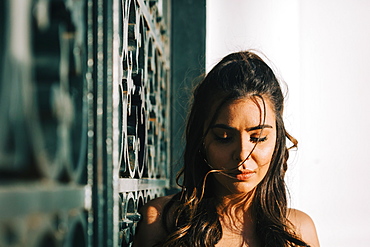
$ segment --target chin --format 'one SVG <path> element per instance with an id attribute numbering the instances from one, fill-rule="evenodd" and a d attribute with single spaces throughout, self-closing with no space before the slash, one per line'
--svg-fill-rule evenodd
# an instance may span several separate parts
<path id="1" fill-rule="evenodd" d="M 234 193 L 237 194 L 245 194 L 250 193 L 257 187 L 255 186 L 242 186 L 238 185 L 240 186 L 236 186 L 234 190 Z"/>

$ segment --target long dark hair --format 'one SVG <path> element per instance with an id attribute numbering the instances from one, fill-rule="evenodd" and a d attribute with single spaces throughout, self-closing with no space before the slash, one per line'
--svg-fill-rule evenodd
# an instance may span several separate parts
<path id="1" fill-rule="evenodd" d="M 173 197 L 170 203 L 166 205 L 163 217 L 165 226 L 169 234 L 167 238 L 160 246 L 214 246 L 222 238 L 222 228 L 216 208 L 216 203 L 209 179 L 207 177 L 211 170 L 204 159 L 203 148 L 203 141 L 209 127 L 215 119 L 220 108 L 228 102 L 247 96 L 258 96 L 262 99 L 266 98 L 270 101 L 275 113 L 276 123 L 276 143 L 275 148 L 268 171 L 265 177 L 254 189 L 251 206 L 251 211 L 256 227 L 256 237 L 262 246 L 284 247 L 289 246 L 307 246 L 294 232 L 293 227 L 287 218 L 287 198 L 284 178 L 287 168 L 288 150 L 286 139 L 290 140 L 295 147 L 298 142 L 286 132 L 282 118 L 284 99 L 278 80 L 271 69 L 258 55 L 250 51 L 229 54 L 217 64 L 194 90 L 193 101 L 186 129 L 186 145 L 184 155 L 184 166 L 178 176 L 178 180 L 182 178 L 182 191 Z M 175 216 L 169 219 L 169 211 Z"/>

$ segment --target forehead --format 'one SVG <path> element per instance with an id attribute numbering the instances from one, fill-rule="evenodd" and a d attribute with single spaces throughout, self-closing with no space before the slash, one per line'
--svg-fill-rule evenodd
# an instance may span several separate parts
<path id="1" fill-rule="evenodd" d="M 228 103 L 223 106 L 218 113 L 214 123 L 220 123 L 232 125 L 235 124 L 244 124 L 254 126 L 264 123 L 268 124 L 273 126 L 275 122 L 275 114 L 271 103 L 269 99 L 265 97 L 247 97 L 235 100 Z"/>

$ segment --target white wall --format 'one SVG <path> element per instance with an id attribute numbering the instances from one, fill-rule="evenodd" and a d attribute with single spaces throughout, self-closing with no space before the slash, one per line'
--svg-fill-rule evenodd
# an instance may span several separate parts
<path id="1" fill-rule="evenodd" d="M 370 151 L 370 144 L 367 143 L 370 137 L 370 72 L 370 6 L 370 1 L 362 0 L 282 0 L 278 1 L 270 0 L 207 0 L 207 70 L 226 54 L 244 49 L 255 48 L 265 53 L 278 69 L 278 72 L 287 83 L 289 88 L 289 97 L 287 101 L 287 111 L 285 117 L 288 130 L 300 141 L 299 152 L 291 163 L 287 180 L 292 196 L 291 205 L 308 213 L 314 219 L 322 247 L 370 246 L 370 163 L 368 155 Z"/>

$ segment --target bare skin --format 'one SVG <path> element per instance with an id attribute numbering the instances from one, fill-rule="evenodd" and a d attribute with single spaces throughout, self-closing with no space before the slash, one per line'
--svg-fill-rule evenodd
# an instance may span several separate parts
<path id="1" fill-rule="evenodd" d="M 170 200 L 173 196 L 167 196 L 163 197 L 157 198 L 149 202 L 141 208 L 140 212 L 142 216 L 142 219 L 139 224 L 137 230 L 134 240 L 134 247 L 151 247 L 166 238 L 168 234 L 165 230 L 162 224 L 162 211 L 164 207 Z M 253 222 L 250 217 L 242 217 L 244 221 L 232 222 L 229 220 L 232 218 L 239 218 L 236 216 L 234 217 L 226 217 L 220 218 L 223 232 L 223 236 L 216 246 L 228 247 L 226 246 L 239 247 L 259 247 L 257 240 L 253 238 L 255 232 L 251 231 L 236 231 L 235 228 L 239 224 L 243 225 L 242 229 L 253 229 L 254 227 Z M 308 215 L 301 211 L 294 209 L 289 209 L 288 214 L 288 219 L 292 222 L 294 229 L 301 238 L 312 247 L 320 247 L 314 223 Z"/>
<path id="2" fill-rule="evenodd" d="M 163 226 L 162 217 L 162 213 L 165 205 L 171 200 L 172 196 L 167 196 L 163 197 L 160 197 L 152 200 L 146 204 L 140 209 L 140 213 L 142 217 L 138 225 L 134 238 L 133 247 L 151 247 L 166 238 L 167 234 Z"/>
<path id="3" fill-rule="evenodd" d="M 257 239 L 255 237 L 255 225 L 251 214 L 249 209 L 251 200 L 251 194 L 242 194 L 238 196 L 225 196 L 220 199 L 218 210 L 219 218 L 221 223 L 223 235 L 221 239 L 216 246 L 231 246 L 235 247 L 252 246 L 260 246 Z"/>

